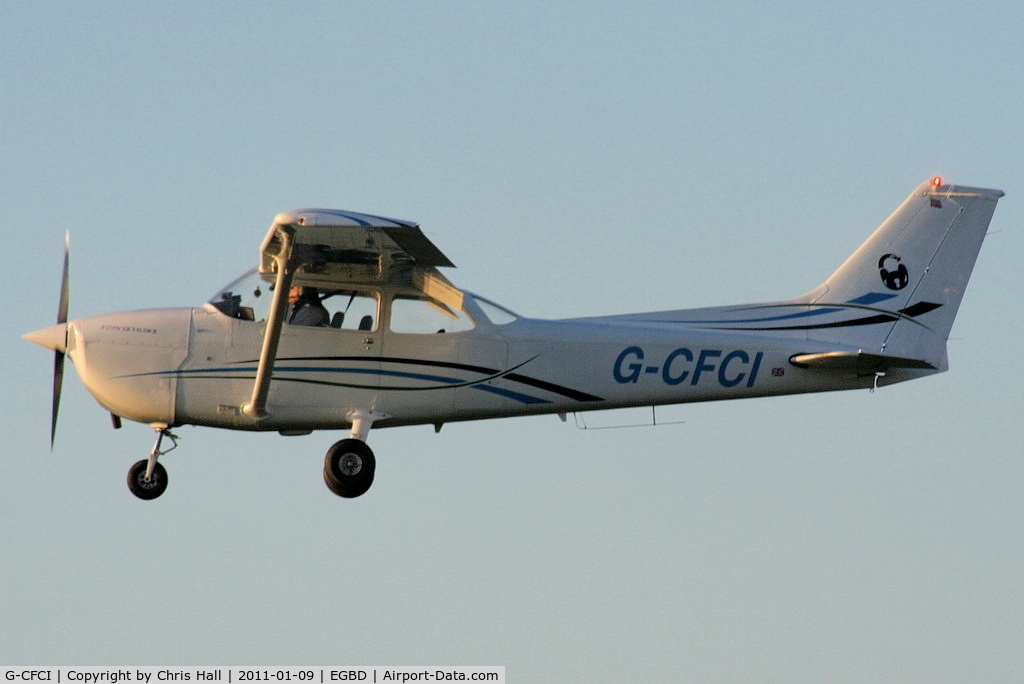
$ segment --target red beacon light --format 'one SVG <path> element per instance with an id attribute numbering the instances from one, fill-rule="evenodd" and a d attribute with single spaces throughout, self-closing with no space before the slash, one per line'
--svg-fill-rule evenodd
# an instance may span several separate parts
<path id="1" fill-rule="evenodd" d="M 942 184 L 942 178 L 939 176 L 937 176 L 932 179 L 931 183 L 933 187 L 937 188 L 941 186 Z"/>

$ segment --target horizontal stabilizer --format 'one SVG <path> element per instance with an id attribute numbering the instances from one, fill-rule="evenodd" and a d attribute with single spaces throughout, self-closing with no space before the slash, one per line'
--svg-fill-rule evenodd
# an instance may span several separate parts
<path id="1" fill-rule="evenodd" d="M 854 371 L 865 374 L 884 372 L 894 369 L 911 369 L 938 370 L 936 366 L 921 360 L 863 352 L 835 351 L 836 352 L 799 354 L 790 357 L 790 362 L 798 367 L 825 371 Z"/>

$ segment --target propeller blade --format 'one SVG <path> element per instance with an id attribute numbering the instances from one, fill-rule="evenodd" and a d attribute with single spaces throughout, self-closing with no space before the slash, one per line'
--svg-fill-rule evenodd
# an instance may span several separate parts
<path id="1" fill-rule="evenodd" d="M 59 303 L 57 319 L 58 324 L 65 323 L 67 320 L 69 301 L 69 264 L 70 234 L 67 230 L 65 238 L 65 245 Z"/>
<path id="2" fill-rule="evenodd" d="M 54 445 L 60 399 L 62 389 L 66 344 L 63 350 L 55 351 L 54 360 L 51 429 L 51 452 Z M 66 324 L 69 305 L 69 266 L 70 232 L 66 231 L 65 244 L 57 319 L 57 325 Z"/>
<path id="3" fill-rule="evenodd" d="M 51 452 L 54 444 L 58 413 L 62 388 L 65 354 L 57 350 L 54 354 L 53 392 L 52 401 L 51 434 Z"/>

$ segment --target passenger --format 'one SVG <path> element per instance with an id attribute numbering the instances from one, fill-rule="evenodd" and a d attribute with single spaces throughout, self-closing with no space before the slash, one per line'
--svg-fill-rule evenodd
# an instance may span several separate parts
<path id="1" fill-rule="evenodd" d="M 293 286 L 289 292 L 290 309 L 287 322 L 292 325 L 317 326 L 327 326 L 330 316 L 320 300 L 316 287 L 307 287 Z"/>

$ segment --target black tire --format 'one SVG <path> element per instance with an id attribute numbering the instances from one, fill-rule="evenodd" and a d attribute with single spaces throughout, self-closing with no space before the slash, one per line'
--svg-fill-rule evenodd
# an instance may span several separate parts
<path id="1" fill-rule="evenodd" d="M 130 490 L 138 499 L 151 500 L 163 494 L 168 485 L 168 477 L 167 472 L 163 465 L 158 462 L 155 465 L 151 479 L 147 481 L 145 476 L 148 465 L 148 459 L 137 461 L 130 469 L 127 478 L 127 483 Z"/>
<path id="2" fill-rule="evenodd" d="M 355 498 L 365 493 L 372 484 L 375 470 L 375 458 L 373 452 L 363 441 L 356 439 L 345 439 L 334 444 L 326 454 L 323 474 L 326 485 L 336 495 L 346 498 Z"/>

